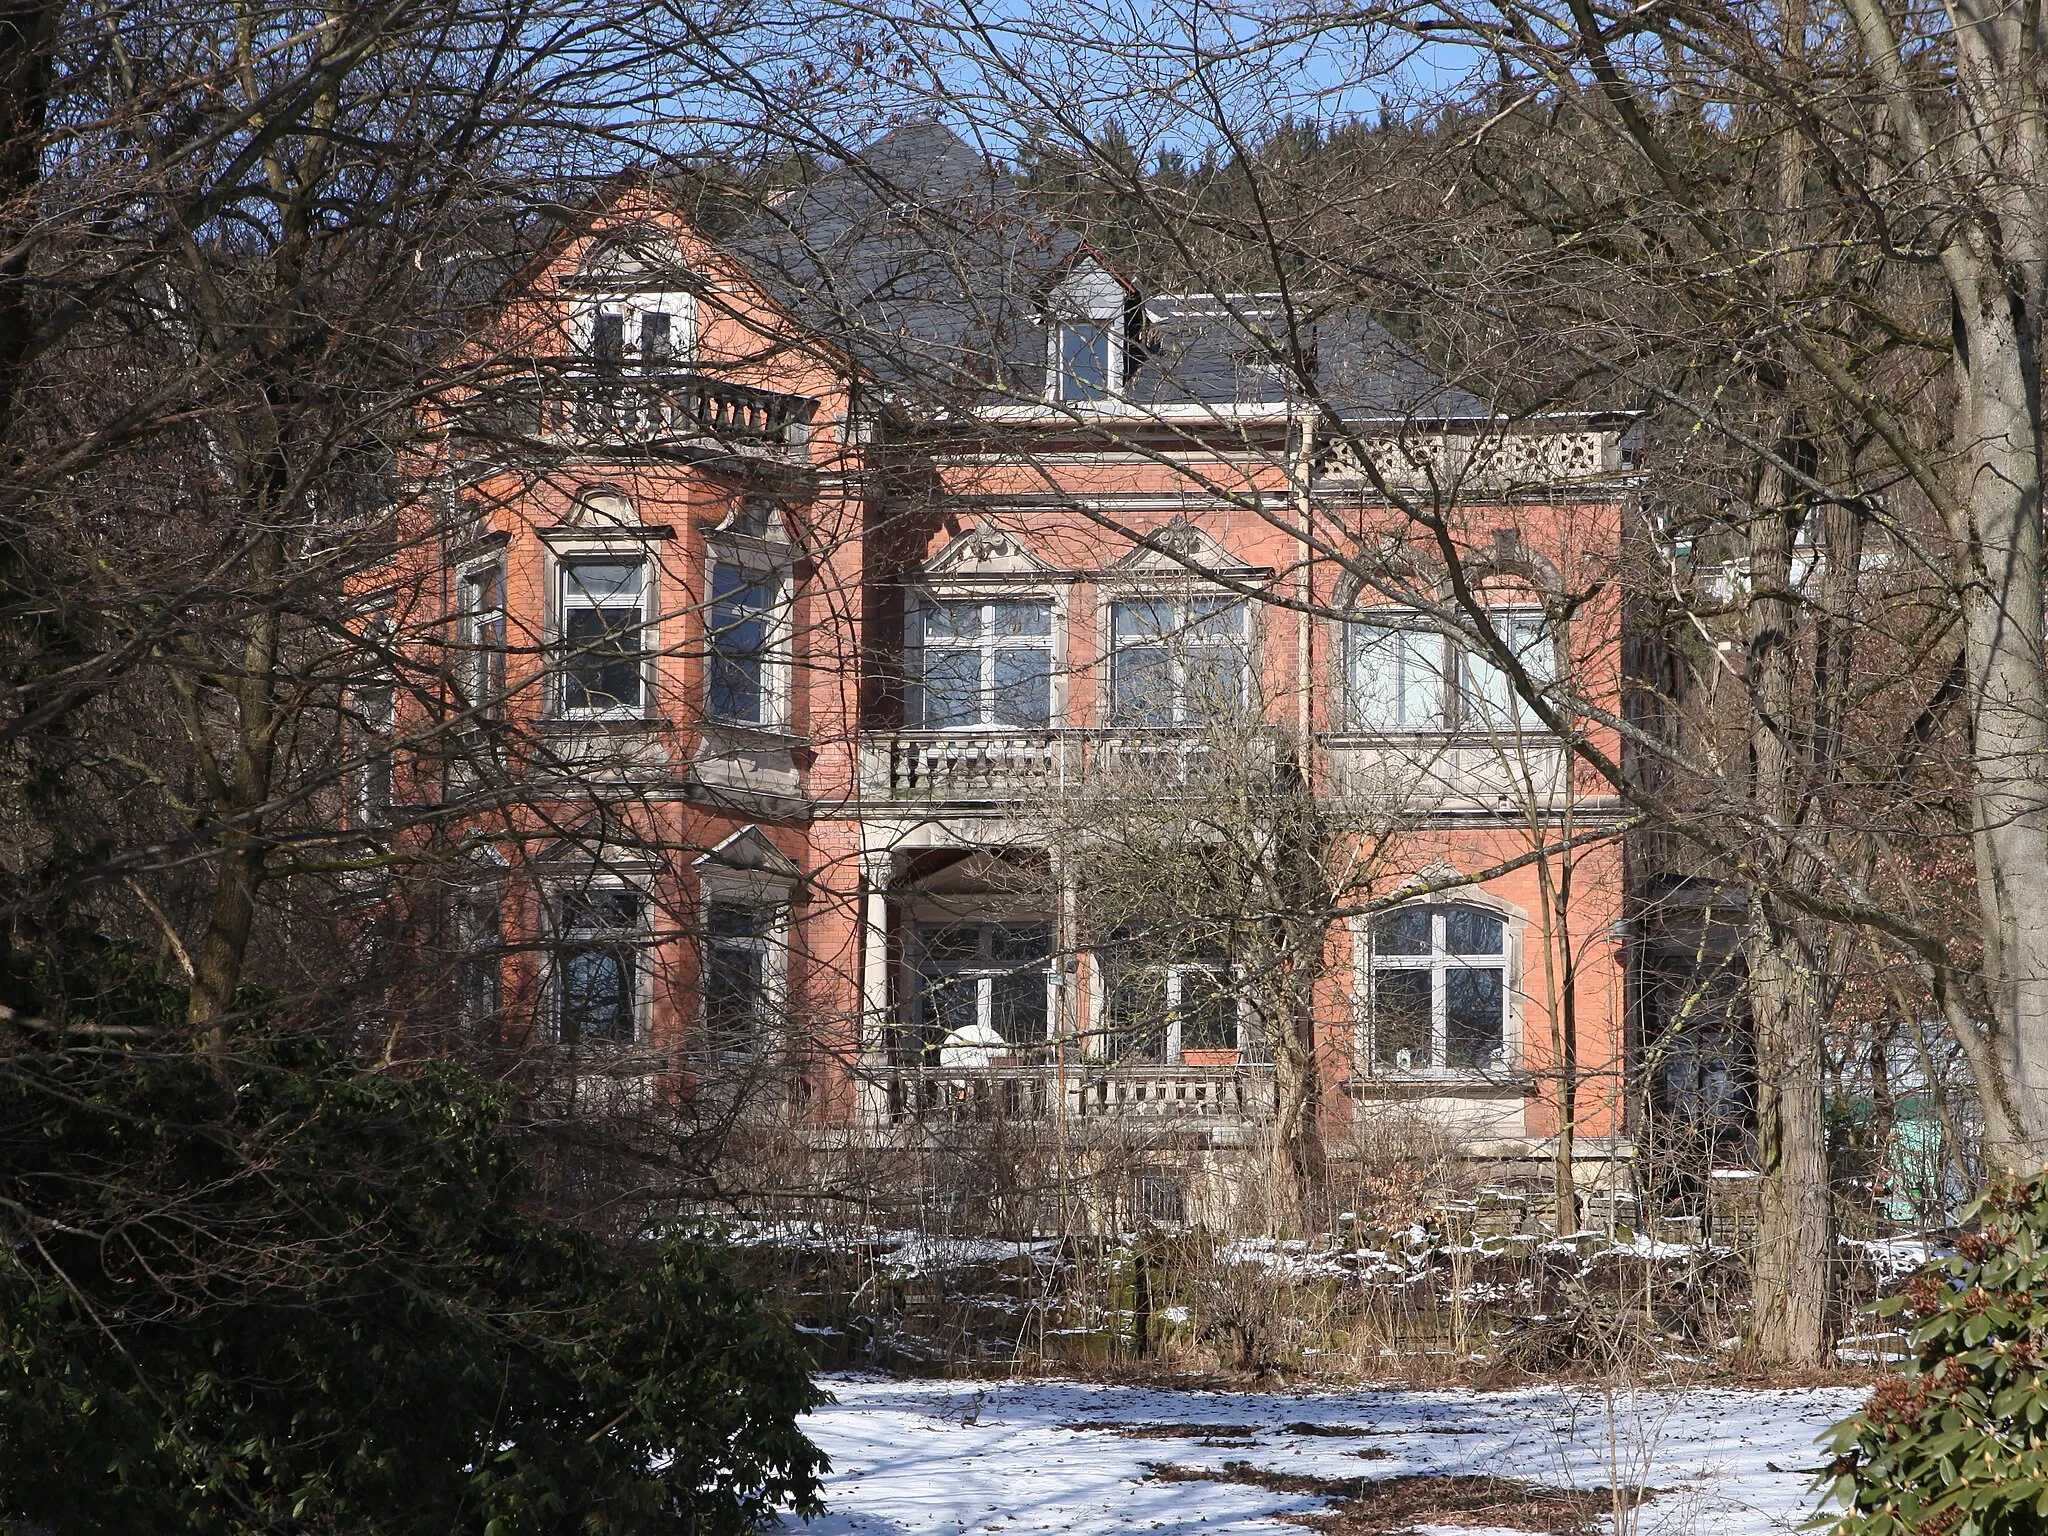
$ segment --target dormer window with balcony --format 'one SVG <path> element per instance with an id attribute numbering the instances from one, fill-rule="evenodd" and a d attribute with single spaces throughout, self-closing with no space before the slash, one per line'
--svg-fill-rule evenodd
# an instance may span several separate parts
<path id="1" fill-rule="evenodd" d="M 599 242 L 576 275 L 565 280 L 565 286 L 578 295 L 570 310 L 570 346 L 597 371 L 658 373 L 688 368 L 695 347 L 695 301 L 687 286 L 687 270 L 679 254 L 658 239 L 644 242 L 616 239 Z"/>
<path id="2" fill-rule="evenodd" d="M 1344 626 L 1348 721 L 1353 730 L 1385 734 L 1448 732 L 1518 734 L 1542 729 L 1542 723 L 1494 659 L 1413 617 L 1388 611 L 1385 618 L 1374 612 Z M 1532 609 L 1492 609 L 1489 622 L 1539 688 L 1556 679 L 1555 645 L 1542 611 Z"/>
<path id="3" fill-rule="evenodd" d="M 1048 599 L 927 601 L 912 620 L 917 638 L 913 653 L 914 705 L 920 724 L 929 729 L 1041 729 L 1050 726 L 1053 715 L 1053 603 Z"/>

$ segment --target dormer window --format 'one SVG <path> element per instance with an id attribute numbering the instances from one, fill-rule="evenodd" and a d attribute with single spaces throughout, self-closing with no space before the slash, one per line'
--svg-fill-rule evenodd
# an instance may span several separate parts
<path id="1" fill-rule="evenodd" d="M 1083 404 L 1106 401 L 1121 396 L 1126 369 L 1126 347 L 1123 325 L 1127 293 L 1122 283 L 1094 261 L 1082 261 L 1047 298 L 1047 396 L 1062 403 Z"/>
<path id="2" fill-rule="evenodd" d="M 1118 351 L 1115 334 L 1109 325 L 1093 320 L 1074 320 L 1061 322 L 1056 329 L 1056 399 L 1068 402 L 1092 402 L 1111 398 L 1116 393 L 1114 368 Z"/>
<path id="3" fill-rule="evenodd" d="M 687 368 L 695 347 L 695 302 L 691 292 L 692 281 L 679 253 L 665 238 L 651 232 L 642 239 L 608 238 L 594 248 L 579 273 L 564 280 L 564 287 L 583 296 L 572 308 L 569 319 L 569 348 L 599 371 L 658 373 Z"/>

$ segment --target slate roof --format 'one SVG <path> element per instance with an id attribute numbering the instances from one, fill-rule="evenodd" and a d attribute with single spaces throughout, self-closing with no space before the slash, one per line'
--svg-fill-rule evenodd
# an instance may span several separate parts
<path id="1" fill-rule="evenodd" d="M 1081 238 L 1052 221 L 974 149 L 937 122 L 915 122 L 898 128 L 810 186 L 794 191 L 727 242 L 785 305 L 850 351 L 871 374 L 897 389 L 921 393 L 999 377 L 1005 369 L 1039 361 L 1033 349 L 1040 297 L 1084 248 Z"/>
<path id="2" fill-rule="evenodd" d="M 850 352 L 870 374 L 905 396 L 952 399 L 994 379 L 1011 401 L 1042 395 L 1046 354 L 1041 308 L 1046 294 L 1090 250 L 1080 236 L 1055 222 L 1008 176 L 942 124 L 922 120 L 897 128 L 809 186 L 793 191 L 728 242 L 785 306 Z M 1279 326 L 1276 296 L 1159 296 L 1144 302 L 1126 397 L 1140 404 L 1277 405 L 1302 393 L 1287 369 L 1273 366 L 1255 334 Z M 1483 401 L 1448 383 L 1379 324 L 1354 312 L 1314 318 L 1307 335 L 1318 388 L 1348 418 L 1489 416 Z"/>
<path id="3" fill-rule="evenodd" d="M 1353 310 L 1315 315 L 1307 302 L 1296 305 L 1301 317 L 1291 338 L 1285 324 L 1285 310 L 1277 295 L 1163 295 L 1146 300 L 1142 355 L 1128 387 L 1129 398 L 1144 404 L 1281 404 L 1304 395 L 1294 362 L 1307 364 L 1319 394 L 1347 419 L 1406 418 L 1485 418 L 1490 414 L 1479 398 L 1447 382 L 1380 324 Z"/>

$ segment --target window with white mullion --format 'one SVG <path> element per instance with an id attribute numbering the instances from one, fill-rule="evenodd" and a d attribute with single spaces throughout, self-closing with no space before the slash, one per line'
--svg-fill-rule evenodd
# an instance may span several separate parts
<path id="1" fill-rule="evenodd" d="M 1345 670 L 1348 717 L 1352 729 L 1387 733 L 1447 731 L 1520 732 L 1542 728 L 1540 720 L 1489 654 L 1445 635 L 1420 618 L 1389 611 L 1385 617 L 1371 612 L 1345 625 Z M 1500 609 L 1488 613 L 1489 623 L 1539 689 L 1549 687 L 1556 679 L 1555 648 L 1542 612 L 1534 610 Z"/>
<path id="2" fill-rule="evenodd" d="M 602 886 L 562 893 L 556 902 L 557 949 L 554 958 L 558 1038 L 565 1044 L 629 1045 L 637 1035 L 642 992 L 641 963 L 646 942 L 644 898 L 637 889 Z"/>
<path id="3" fill-rule="evenodd" d="M 466 572 L 461 578 L 459 590 L 458 654 L 456 672 L 461 693 L 459 706 L 487 719 L 497 713 L 503 692 L 507 626 L 505 604 L 504 571 L 502 565 L 494 564 Z"/>
<path id="4" fill-rule="evenodd" d="M 776 991 L 780 912 L 778 906 L 757 901 L 713 900 L 705 904 L 701 950 L 701 984 L 707 1033 L 713 1049 L 749 1055 L 769 1045 L 776 1027 Z"/>
<path id="5" fill-rule="evenodd" d="M 1052 720 L 1052 604 L 1043 600 L 964 600 L 927 603 L 919 615 L 920 642 L 916 662 L 920 718 L 925 728 L 1045 728 Z"/>
<path id="6" fill-rule="evenodd" d="M 981 1057 L 1028 1051 L 1046 1045 L 1051 1020 L 1052 934 L 1046 923 L 967 922 L 918 925 L 917 1014 L 921 1057 L 930 1065 L 970 1065 Z"/>
<path id="7" fill-rule="evenodd" d="M 1229 964 L 1219 958 L 1200 957 L 1163 963 L 1135 963 L 1110 960 L 1104 1006 L 1104 1057 L 1128 1063 L 1178 1063 L 1191 1052 L 1237 1052 L 1242 1046 L 1238 1001 L 1232 989 Z"/>
<path id="8" fill-rule="evenodd" d="M 1515 690 L 1507 674 L 1489 655 L 1475 649 L 1462 653 L 1459 697 L 1462 726 L 1485 731 L 1521 731 L 1541 728 L 1541 722 L 1530 704 Z M 1492 628 L 1534 684 L 1541 690 L 1555 681 L 1554 650 L 1541 612 L 1530 610 L 1493 610 L 1487 615 Z"/>
<path id="9" fill-rule="evenodd" d="M 1249 699 L 1250 609 L 1238 598 L 1204 596 L 1117 602 L 1111 605 L 1110 725 L 1137 727 L 1184 727 L 1240 715 Z"/>
<path id="10" fill-rule="evenodd" d="M 1377 1072 L 1455 1073 L 1496 1072 L 1505 1069 L 1507 1048 L 1507 962 L 1505 922 L 1495 914 L 1465 905 L 1403 907 L 1378 918 L 1372 926 L 1370 944 L 1370 1020 L 1372 1061 Z"/>
<path id="11" fill-rule="evenodd" d="M 646 560 L 607 555 L 563 561 L 561 586 L 560 705 L 566 714 L 592 716 L 639 714 L 645 699 Z"/>

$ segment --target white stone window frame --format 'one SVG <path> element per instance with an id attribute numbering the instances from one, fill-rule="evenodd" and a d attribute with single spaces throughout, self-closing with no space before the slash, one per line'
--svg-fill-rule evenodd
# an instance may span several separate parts
<path id="1" fill-rule="evenodd" d="M 699 691 L 705 723 L 723 729 L 787 736 L 792 731 L 795 680 L 795 626 L 796 570 L 801 552 L 790 533 L 786 511 L 778 503 L 765 499 L 765 532 L 748 532 L 743 525 L 754 508 L 752 498 L 743 498 L 724 521 L 705 532 L 702 568 L 702 600 L 699 611 L 703 655 Z M 711 708 L 716 578 L 721 569 L 734 569 L 772 586 L 773 596 L 765 611 L 765 639 L 762 652 L 761 720 L 749 721 L 715 713 Z"/>
<path id="2" fill-rule="evenodd" d="M 348 691 L 343 736 L 348 773 L 348 816 L 355 831 L 380 834 L 392 823 L 396 798 L 396 746 L 398 683 L 394 654 L 398 643 L 396 623 L 389 613 L 381 610 L 367 614 L 362 629 L 362 643 L 371 654 L 371 664 Z"/>
<path id="3" fill-rule="evenodd" d="M 694 370 L 699 348 L 700 311 L 697 296 L 673 283 L 677 262 L 670 260 L 635 271 L 584 270 L 567 281 L 574 295 L 568 306 L 565 329 L 569 355 L 590 369 L 609 362 L 623 375 L 685 373 Z M 668 354 L 652 369 L 641 354 L 644 316 L 666 316 L 669 324 Z M 597 319 L 604 313 L 617 314 L 621 319 L 622 351 L 616 359 L 599 359 L 596 350 Z"/>
<path id="4" fill-rule="evenodd" d="M 767 914 L 763 933 L 756 942 L 762 944 L 762 1007 L 769 1023 L 751 1050 L 724 1054 L 752 1059 L 771 1056 L 787 1048 L 790 1039 L 789 998 L 791 915 L 796 883 L 788 876 L 772 871 L 738 868 L 700 862 L 696 908 L 698 977 L 696 1019 L 699 1040 L 709 1043 L 711 1039 L 708 990 L 703 984 L 712 938 L 710 927 L 712 908 L 722 906 L 756 909 Z"/>
<path id="5" fill-rule="evenodd" d="M 915 588 L 905 614 L 905 712 L 918 729 L 970 735 L 1011 734 L 1061 729 L 1068 718 L 1068 635 L 1071 583 L 1034 579 L 1028 576 L 930 578 Z M 1048 720 L 1043 726 L 1020 727 L 988 722 L 951 726 L 926 725 L 922 679 L 924 664 L 924 614 L 941 604 L 1038 603 L 1048 607 L 1049 633 L 1045 640 L 1050 670 Z M 983 640 L 983 699 L 991 698 L 992 664 Z"/>
<path id="6" fill-rule="evenodd" d="M 548 537 L 545 564 L 549 718 L 596 724 L 660 718 L 660 672 L 663 563 L 659 557 L 660 535 L 638 526 L 614 528 L 582 528 Z M 640 660 L 641 701 L 636 707 L 570 707 L 567 698 L 567 597 L 571 571 L 578 563 L 639 562 L 642 571 Z"/>
<path id="7" fill-rule="evenodd" d="M 487 848 L 474 856 L 464 878 L 449 889 L 454 945 L 453 987 L 457 1013 L 466 1029 L 483 1032 L 494 1041 L 502 1037 L 506 1006 L 504 964 L 507 951 L 505 935 L 509 869 L 502 855 Z M 492 1001 L 488 1009 L 478 1009 L 471 984 L 478 976 L 488 977 Z"/>
<path id="8" fill-rule="evenodd" d="M 650 1038 L 656 970 L 654 960 L 655 944 L 653 870 L 608 864 L 592 867 L 579 876 L 559 875 L 543 883 L 541 916 L 547 941 L 546 1012 L 550 1037 L 557 1048 L 586 1054 L 627 1055 L 645 1050 Z M 564 1036 L 566 997 L 563 961 L 573 942 L 566 915 L 570 902 L 590 895 L 631 894 L 638 900 L 639 921 L 632 929 L 604 930 L 618 936 L 611 940 L 630 954 L 631 1038 L 625 1041 L 580 1039 L 572 1044 Z"/>
<path id="9" fill-rule="evenodd" d="M 1451 633 L 1430 616 L 1413 609 L 1391 604 L 1355 607 L 1338 625 L 1334 650 L 1340 664 L 1342 717 L 1346 734 L 1377 737 L 1479 737 L 1508 730 L 1519 736 L 1546 734 L 1546 728 L 1519 694 L 1509 689 L 1513 719 L 1495 723 L 1478 717 L 1470 699 L 1472 663 L 1489 661 L 1465 637 Z M 1377 723 L 1364 719 L 1356 668 L 1362 630 L 1424 635 L 1437 649 L 1439 695 L 1434 723 Z M 1554 681 L 1563 675 L 1564 636 L 1551 626 L 1542 605 L 1532 600 L 1487 605 L 1488 620 L 1510 642 L 1514 629 L 1500 630 L 1502 619 L 1512 626 L 1532 621 L 1540 636 L 1540 657 L 1549 667 L 1538 675 Z"/>
<path id="10" fill-rule="evenodd" d="M 504 712 L 511 643 L 511 613 L 507 551 L 501 546 L 461 560 L 451 570 L 456 654 L 455 679 L 459 690 L 456 701 L 473 720 L 497 720 Z M 495 610 L 474 607 L 471 596 L 482 580 L 494 574 L 498 601 Z M 479 639 L 479 615 L 495 611 L 498 634 L 495 646 L 488 646 Z"/>
<path id="11" fill-rule="evenodd" d="M 1097 654 L 1099 659 L 1098 713 L 1102 727 L 1114 731 L 1198 731 L 1204 722 L 1199 712 L 1189 710 L 1185 657 L 1171 637 L 1186 634 L 1189 624 L 1187 608 L 1192 601 L 1236 603 L 1243 615 L 1240 645 L 1241 720 L 1248 726 L 1257 726 L 1263 719 L 1263 633 L 1259 600 L 1228 588 L 1194 579 L 1157 578 L 1105 580 L 1098 585 L 1097 620 Z M 1115 619 L 1117 606 L 1160 602 L 1174 604 L 1178 615 L 1168 637 L 1173 722 L 1152 727 L 1115 720 L 1120 652 L 1136 647 L 1118 644 Z"/>
<path id="12" fill-rule="evenodd" d="M 1432 953 L 1424 956 L 1377 956 L 1373 925 L 1402 907 L 1391 908 L 1352 920 L 1354 1069 L 1362 1076 L 1395 1082 L 1493 1083 L 1523 1072 L 1526 994 L 1523 987 L 1528 916 L 1521 908 L 1483 891 L 1459 889 L 1420 897 L 1405 906 L 1438 908 L 1463 906 L 1496 918 L 1504 925 L 1501 957 L 1462 957 L 1478 964 L 1462 968 L 1499 968 L 1503 974 L 1502 1066 L 1478 1069 L 1433 1065 L 1404 1070 L 1379 1066 L 1374 1042 L 1374 967 L 1382 962 L 1390 968 L 1438 971 L 1458 964 L 1460 959 L 1439 951 L 1442 917 L 1432 919 Z M 1447 1054 L 1447 1010 L 1445 990 L 1431 975 L 1432 1052 L 1440 1056 Z"/>

